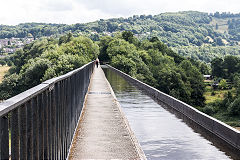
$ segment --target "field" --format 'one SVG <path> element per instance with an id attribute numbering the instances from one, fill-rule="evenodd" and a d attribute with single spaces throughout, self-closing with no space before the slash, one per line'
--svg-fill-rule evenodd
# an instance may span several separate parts
<path id="1" fill-rule="evenodd" d="M 4 76 L 7 71 L 8 71 L 10 67 L 6 66 L 0 66 L 0 83 L 1 83 Z"/>
<path id="2" fill-rule="evenodd" d="M 222 32 L 220 33 L 228 32 L 228 24 L 227 23 L 229 19 L 230 21 L 230 18 L 221 19 L 217 18 L 213 18 L 211 22 L 210 23 L 211 27 L 212 25 L 215 31 L 216 31 Z M 216 24 L 218 24 L 218 29 L 216 30 Z"/>
<path id="3" fill-rule="evenodd" d="M 208 104 L 214 102 L 218 100 L 220 101 L 224 99 L 224 95 L 228 93 L 226 92 L 230 92 L 234 95 L 232 96 L 236 95 L 236 90 L 235 88 L 231 89 L 225 89 L 219 90 L 221 89 L 215 90 L 213 90 L 211 86 L 206 86 L 204 94 L 205 99 L 206 99 L 205 103 Z M 227 114 L 226 110 L 218 110 L 218 111 L 211 115 L 212 116 L 217 119 L 231 126 L 236 128 L 236 129 L 240 130 L 240 121 L 239 116 L 231 116 L 228 114 Z M 209 84 L 207 83 L 205 82 L 205 84 Z"/>
<path id="4" fill-rule="evenodd" d="M 229 91 L 232 93 L 234 92 L 234 89 L 228 90 L 230 89 L 226 90 L 228 89 L 224 90 L 215 90 L 213 95 L 212 92 L 213 94 L 213 88 L 212 90 L 211 86 L 206 86 L 204 96 L 206 98 L 206 102 L 205 103 L 207 104 L 213 102 L 217 100 L 223 100 L 225 94 Z"/>

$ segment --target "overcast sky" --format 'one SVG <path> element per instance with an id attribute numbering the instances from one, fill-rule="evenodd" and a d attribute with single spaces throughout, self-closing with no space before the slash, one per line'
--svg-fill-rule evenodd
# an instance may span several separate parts
<path id="1" fill-rule="evenodd" d="M 100 19 L 104 19 L 118 17 L 128 17 L 133 15 L 150 14 L 159 14 L 165 12 L 188 11 L 188 10 L 201 11 L 211 13 L 218 11 L 223 12 L 227 12 L 240 13 L 240 0 L 1 0 L 0 9 L 0 24 L 14 25 L 25 22 L 34 22 L 57 23 L 72 24 L 77 23 L 81 23 L 88 22 Z"/>

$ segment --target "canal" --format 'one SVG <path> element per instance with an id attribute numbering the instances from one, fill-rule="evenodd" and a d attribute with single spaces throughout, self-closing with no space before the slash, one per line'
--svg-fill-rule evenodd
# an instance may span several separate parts
<path id="1" fill-rule="evenodd" d="M 173 160 L 221 160 L 230 159 L 227 155 L 216 147 L 209 141 L 196 132 L 181 120 L 164 108 L 141 90 L 137 88 L 117 74 L 109 69 L 104 68 L 105 75 L 110 83 L 119 102 L 129 122 L 131 127 L 140 143 L 145 154 L 147 158 L 152 160 L 156 159 Z"/>

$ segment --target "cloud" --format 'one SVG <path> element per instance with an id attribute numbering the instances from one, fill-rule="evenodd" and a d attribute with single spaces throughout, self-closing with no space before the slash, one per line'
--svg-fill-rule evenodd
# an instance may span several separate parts
<path id="1" fill-rule="evenodd" d="M 112 0 L 100 0 L 102 1 L 96 0 L 77 0 L 78 3 L 83 5 L 87 8 L 91 10 L 96 9 L 104 13 L 114 15 L 127 15 L 131 14 L 135 12 L 135 7 L 131 5 L 133 5 L 133 0 L 128 2 L 127 0 L 118 0 L 120 1 Z"/>
<path id="2" fill-rule="evenodd" d="M 224 11 L 239 12 L 240 1 L 238 0 L 180 0 L 7 0 L 0 4 L 0 24 L 13 24 L 15 25 L 19 23 L 30 22 L 62 23 L 72 24 L 75 23 L 80 23 L 94 21 L 100 19 L 104 19 L 118 17 L 126 17 L 134 15 L 149 14 L 159 14 L 165 12 L 171 12 L 191 10 L 195 10 L 207 12 L 214 12 L 218 11 L 222 12 Z"/>
<path id="3" fill-rule="evenodd" d="M 48 0 L 44 0 L 42 4 L 41 2 L 41 7 L 39 8 L 45 10 L 50 11 L 55 11 L 60 12 L 65 11 L 69 11 L 73 10 L 73 3 L 72 5 L 71 1 L 63 0 L 53 1 L 55 0 L 50 1 Z"/>
<path id="4" fill-rule="evenodd" d="M 164 12 L 170 12 L 183 11 L 192 10 L 208 12 L 223 11 L 227 12 L 228 11 L 234 12 L 239 11 L 240 2 L 237 0 L 227 0 L 229 1 L 223 0 L 120 0 L 122 1 L 116 0 L 100 0 L 102 1 L 96 0 L 76 0 L 77 2 L 82 4 L 86 6 L 86 8 L 90 9 L 97 9 L 104 13 L 108 14 L 115 15 L 129 16 L 135 14 L 158 14 Z"/>

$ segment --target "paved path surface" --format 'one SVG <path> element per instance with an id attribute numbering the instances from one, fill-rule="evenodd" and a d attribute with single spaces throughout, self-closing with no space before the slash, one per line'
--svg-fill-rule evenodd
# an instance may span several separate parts
<path id="1" fill-rule="evenodd" d="M 111 87 L 107 81 L 103 72 L 101 68 L 95 68 L 91 81 L 90 87 L 86 102 L 80 120 L 70 153 L 69 159 L 146 159 L 133 133 L 130 128 L 128 123 L 123 113 L 120 108 L 120 106 L 116 99 Z"/>

